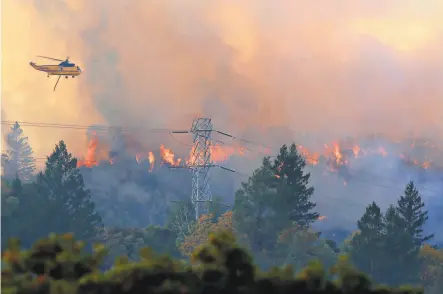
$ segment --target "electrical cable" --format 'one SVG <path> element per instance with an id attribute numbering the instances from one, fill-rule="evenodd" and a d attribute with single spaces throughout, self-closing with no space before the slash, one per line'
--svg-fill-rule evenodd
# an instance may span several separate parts
<path id="1" fill-rule="evenodd" d="M 185 146 L 192 147 L 193 145 L 182 142 L 173 136 L 174 131 L 170 129 L 165 129 L 135 128 L 130 128 L 118 126 L 92 126 L 68 124 L 51 123 L 29 122 L 25 122 L 17 122 L 21 126 L 25 126 L 49 128 L 75 129 L 78 130 L 112 130 L 133 131 L 137 130 L 142 131 L 167 133 L 177 142 Z M 277 149 L 277 146 L 272 146 L 235 136 L 225 132 L 215 130 L 213 131 L 224 136 L 230 137 L 233 140 L 237 140 L 247 144 L 259 146 L 268 149 Z M 352 176 L 352 179 L 364 183 L 386 188 L 398 190 L 396 189 L 403 189 L 396 186 L 382 184 L 374 182 L 370 182 L 360 177 Z M 1 125 L 14 125 L 17 121 L 1 121 Z M 250 177 L 251 175 L 228 169 L 229 170 L 234 172 L 239 175 L 246 177 Z M 442 192 L 439 192 L 422 187 L 419 189 L 428 191 L 439 195 Z M 37 161 L 48 160 L 44 157 L 28 157 L 33 158 Z M 318 160 L 318 158 L 303 157 L 306 159 L 311 160 Z M 395 180 L 383 177 L 378 178 L 391 181 Z M 367 174 L 378 177 L 378 175 L 363 171 Z M 246 150 L 252 152 L 251 150 L 243 146 L 240 147 Z M 269 156 L 270 158 L 274 158 L 276 156 Z M 224 144 L 224 142 L 220 141 L 219 142 Z"/>

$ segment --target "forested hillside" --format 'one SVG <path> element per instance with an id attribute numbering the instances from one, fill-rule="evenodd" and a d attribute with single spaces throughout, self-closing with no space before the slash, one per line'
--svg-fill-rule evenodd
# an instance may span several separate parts
<path id="1" fill-rule="evenodd" d="M 383 209 L 374 201 L 368 205 L 356 224 L 356 230 L 352 232 L 341 242 L 330 232 L 326 235 L 314 225 L 322 221 L 327 221 L 327 217 L 320 214 L 314 199 L 315 187 L 311 184 L 312 176 L 306 169 L 305 159 L 294 144 L 282 146 L 276 156 L 263 158 L 261 164 L 237 189 L 233 206 L 224 205 L 222 199 L 216 197 L 205 213 L 196 220 L 193 205 L 186 196 L 190 192 L 186 188 L 179 190 L 159 181 L 160 175 L 133 172 L 111 175 L 107 187 L 97 185 L 97 190 L 89 190 L 84 186 L 87 181 L 93 186 L 99 180 L 104 181 L 106 173 L 100 178 L 99 168 L 93 176 L 87 176 L 92 171 L 86 167 L 80 167 L 64 142 L 60 140 L 46 161 L 45 168 L 35 176 L 35 180 L 21 180 L 18 173 L 15 179 L 2 179 L 2 245 L 4 249 L 10 237 L 20 238 L 22 247 L 29 249 L 39 239 L 54 233 L 70 232 L 88 244 L 100 241 L 109 248 L 109 254 L 100 268 L 104 270 L 110 268 L 115 257 L 125 255 L 131 260 L 139 260 L 139 249 L 148 246 L 188 262 L 193 251 L 207 241 L 210 232 L 227 231 L 234 235 L 241 246 L 251 253 L 257 266 L 263 270 L 286 264 L 292 265 L 297 272 L 314 260 L 318 260 L 327 267 L 336 264 L 341 254 L 349 257 L 349 263 L 370 276 L 375 283 L 396 286 L 405 284 L 422 285 L 429 294 L 440 293 L 443 289 L 440 282 L 443 278 L 443 251 L 434 241 L 434 232 L 425 232 L 424 228 L 429 220 L 428 209 L 414 181 L 403 183 L 404 187 L 395 204 Z M 127 190 L 127 197 L 120 199 L 116 195 L 124 195 Z M 130 185 L 135 182 L 138 188 Z"/>

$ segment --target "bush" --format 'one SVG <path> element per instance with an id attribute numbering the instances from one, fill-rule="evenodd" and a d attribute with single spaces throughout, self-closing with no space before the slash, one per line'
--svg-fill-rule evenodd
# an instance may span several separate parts
<path id="1" fill-rule="evenodd" d="M 60 236 L 53 235 L 46 239 L 36 242 L 30 250 L 20 251 L 18 240 L 11 240 L 7 250 L 2 253 L 3 266 L 2 273 L 2 293 L 20 293 L 24 294 L 39 293 L 58 293 L 62 294 L 75 293 L 91 294 L 106 293 L 112 294 L 173 293 L 181 294 L 202 293 L 220 294 L 225 293 L 262 294 L 277 293 L 387 293 L 424 293 L 420 290 L 375 289 L 368 278 L 352 269 L 343 258 L 328 274 L 318 262 L 312 264 L 301 272 L 296 279 L 291 267 L 275 268 L 266 273 L 259 273 L 246 251 L 237 246 L 233 237 L 229 233 L 223 232 L 217 235 L 211 235 L 207 243 L 197 248 L 191 257 L 191 263 L 175 260 L 166 255 L 156 255 L 148 248 L 140 250 L 140 261 L 134 262 L 122 257 L 117 259 L 113 267 L 105 272 L 100 271 L 100 265 L 107 252 L 103 245 L 96 245 L 92 254 L 86 253 L 81 242 L 76 242 L 71 234 Z"/>

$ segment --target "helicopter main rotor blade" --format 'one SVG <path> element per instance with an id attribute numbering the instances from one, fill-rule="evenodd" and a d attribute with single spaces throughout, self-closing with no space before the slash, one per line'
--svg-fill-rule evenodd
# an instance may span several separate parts
<path id="1" fill-rule="evenodd" d="M 61 77 L 61 75 L 59 75 L 56 83 L 54 87 L 54 91 L 53 89 L 54 92 L 56 88 L 59 81 Z"/>
<path id="2" fill-rule="evenodd" d="M 50 57 L 42 56 L 37 55 L 37 57 L 49 59 L 51 60 L 63 62 L 63 60 Z"/>

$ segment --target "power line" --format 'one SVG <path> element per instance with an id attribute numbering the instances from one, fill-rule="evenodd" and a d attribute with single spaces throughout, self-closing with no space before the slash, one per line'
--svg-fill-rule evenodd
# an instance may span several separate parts
<path id="1" fill-rule="evenodd" d="M 92 126 L 69 124 L 50 123 L 30 122 L 22 122 L 17 122 L 22 126 L 26 126 L 48 128 L 77 129 L 75 130 L 101 130 L 105 131 L 110 130 L 133 131 L 143 131 L 167 133 L 176 141 L 181 144 L 187 146 L 193 146 L 193 145 L 182 142 L 175 138 L 173 134 L 180 134 L 189 133 L 189 131 L 180 131 L 169 129 L 156 129 L 139 127 L 135 128 L 131 128 L 118 126 Z M 261 147 L 268 149 L 277 149 L 280 147 L 267 145 L 262 143 L 239 137 L 233 135 L 219 130 L 211 130 L 219 134 L 244 143 Z M 398 187 L 390 185 L 386 185 L 367 180 L 363 178 L 355 176 L 352 176 L 352 181 L 356 180 L 368 184 L 391 189 L 403 189 Z M 250 177 L 250 175 L 233 170 L 221 167 L 222 168 L 230 171 L 245 177 Z M 385 180 L 394 181 L 394 179 L 385 178 L 368 172 L 363 172 L 365 173 Z M 6 121 L 1 121 L 1 125 L 14 125 L 16 121 Z M 422 187 L 421 190 L 425 190 L 436 194 L 443 193 Z M 48 159 L 45 157 L 28 157 L 33 158 L 37 161 L 46 160 Z M 308 160 L 317 160 L 319 158 L 303 157 Z M 242 148 L 248 151 L 252 151 L 242 146 Z M 221 140 L 217 142 L 224 144 Z M 270 158 L 274 158 L 276 156 L 269 156 Z"/>
<path id="2" fill-rule="evenodd" d="M 171 134 L 189 133 L 189 131 L 179 131 L 171 129 L 161 128 L 155 128 L 133 127 L 115 126 L 93 125 L 62 124 L 58 123 L 35 122 L 23 121 L 2 120 L 1 123 L 3 125 L 13 125 L 17 123 L 21 126 L 29 127 L 46 128 L 55 128 L 66 129 L 83 130 L 106 131 L 112 130 L 127 131 L 140 131 L 159 132 L 170 133 L 174 140 L 179 141 Z M 244 143 L 258 146 L 266 148 L 276 148 L 273 146 L 271 146 L 239 137 L 217 130 L 212 130 L 215 132 L 225 136 L 229 137 L 233 140 L 237 140 Z"/>
<path id="3" fill-rule="evenodd" d="M 87 125 L 61 124 L 57 123 L 50 123 L 28 122 L 17 122 L 21 126 L 29 127 L 48 128 L 72 129 L 77 130 L 81 130 L 104 131 L 114 130 L 125 131 L 134 131 L 163 132 L 165 133 L 173 131 L 170 129 L 155 128 L 133 127 L 114 126 L 92 125 L 89 126 Z M 14 121 L 1 121 L 1 125 L 14 125 L 16 122 Z"/>
<path id="4" fill-rule="evenodd" d="M 191 144 L 185 143 L 177 139 L 173 134 L 173 132 L 169 132 L 169 134 L 171 137 L 173 139 L 180 144 L 188 147 L 193 147 L 193 144 Z"/>

